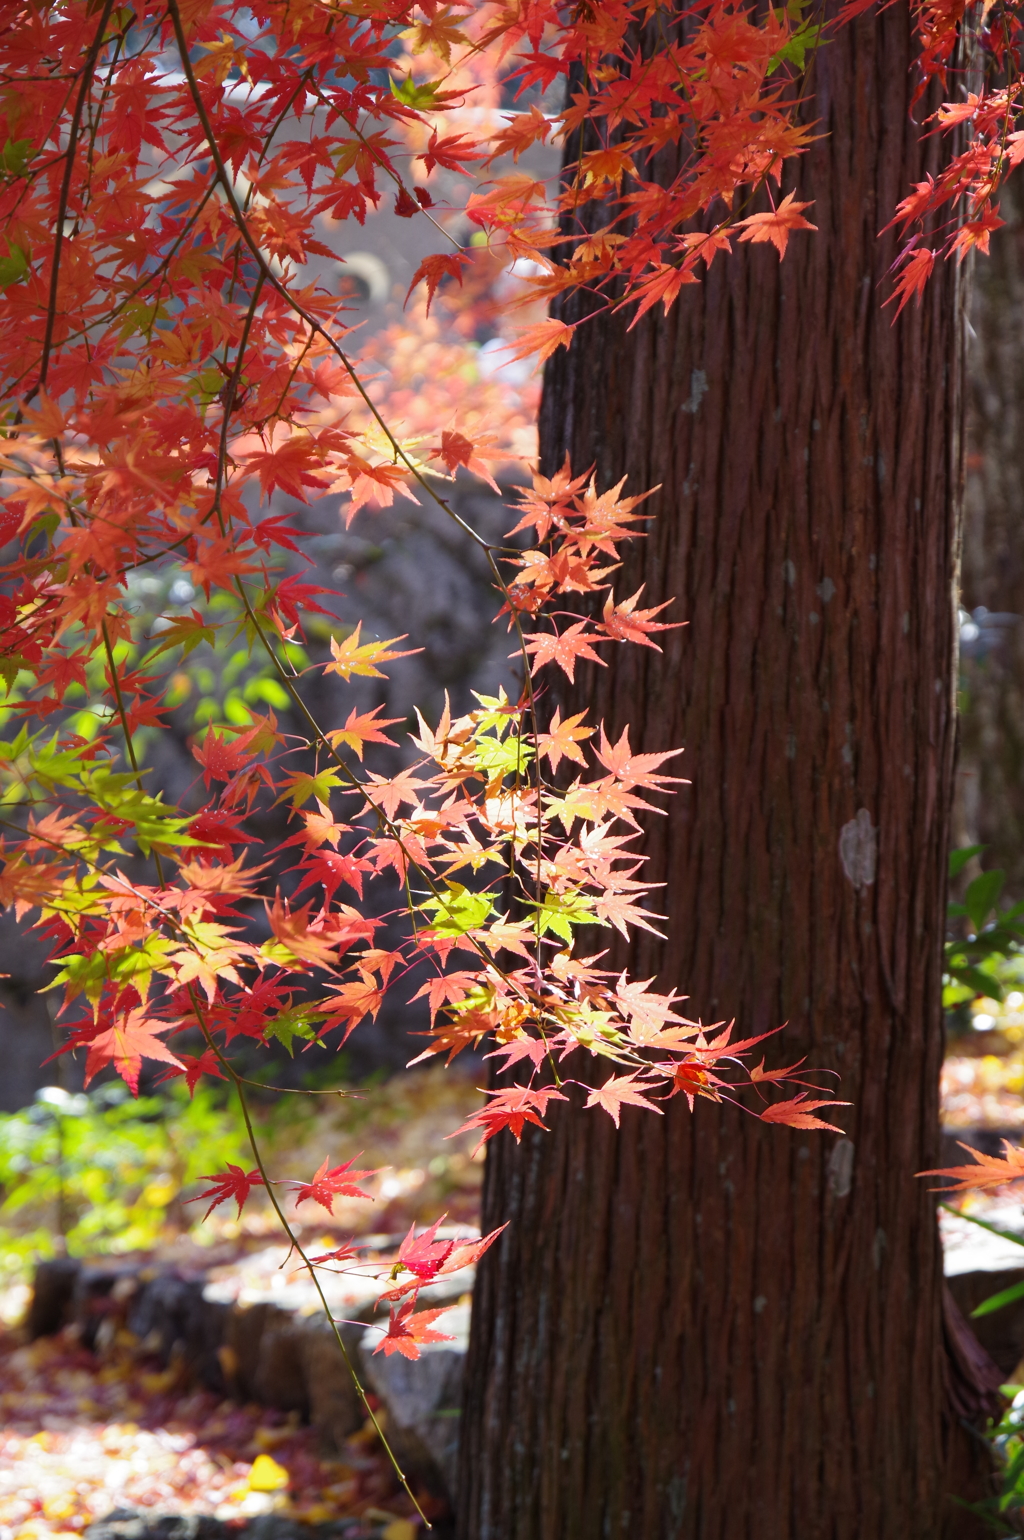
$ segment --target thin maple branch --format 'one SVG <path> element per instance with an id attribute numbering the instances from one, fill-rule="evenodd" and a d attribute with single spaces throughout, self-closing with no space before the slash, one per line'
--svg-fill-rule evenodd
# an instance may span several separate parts
<path id="1" fill-rule="evenodd" d="M 489 550 L 489 543 L 431 488 L 427 480 L 396 438 L 367 391 L 349 357 L 336 340 L 291 293 L 274 272 L 248 227 L 248 223 L 238 203 L 233 184 L 228 174 L 191 65 L 177 0 L 168 0 L 168 11 L 174 27 L 179 53 L 191 96 L 227 201 L 232 211 L 239 231 L 269 283 L 314 332 L 323 338 L 342 364 L 362 399 L 390 444 L 397 461 L 401 460 L 413 477 L 454 522 L 482 549 Z"/>
<path id="2" fill-rule="evenodd" d="M 292 1247 L 302 1260 L 328 1320 L 357 1394 L 400 1482 L 427 1530 L 433 1528 L 416 1497 L 379 1420 L 370 1403 L 337 1321 L 334 1316 L 314 1266 L 291 1225 L 275 1193 L 254 1128 L 242 1080 L 217 1044 L 209 1028 L 194 985 L 190 983 L 186 987 L 197 1021 L 210 1049 L 233 1083 L 253 1156 L 269 1200 Z"/>
<path id="3" fill-rule="evenodd" d="M 116 0 L 104 0 L 99 22 L 91 45 L 83 65 L 80 87 L 69 127 L 65 168 L 59 193 L 54 236 L 54 245 L 46 317 L 46 322 L 38 380 L 25 398 L 30 403 L 46 383 L 56 321 L 59 278 L 62 251 L 65 238 L 64 227 L 74 167 L 79 132 L 86 99 L 98 59 L 106 37 L 107 25 Z"/>

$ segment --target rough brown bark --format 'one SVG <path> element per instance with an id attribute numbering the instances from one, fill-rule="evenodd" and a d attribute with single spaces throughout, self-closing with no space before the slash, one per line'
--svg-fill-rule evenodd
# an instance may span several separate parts
<path id="1" fill-rule="evenodd" d="M 774 1130 L 732 1109 L 671 1103 L 664 1118 L 627 1110 L 619 1136 L 603 1115 L 559 1109 L 551 1132 L 492 1144 L 485 1184 L 485 1225 L 513 1221 L 482 1267 L 474 1305 L 459 1524 L 464 1540 L 867 1540 L 935 1540 L 944 1485 L 941 1265 L 932 1198 L 914 1173 L 936 1163 L 941 956 L 954 729 L 954 616 L 961 409 L 958 276 L 949 265 L 894 327 L 880 307 L 896 243 L 877 234 L 909 184 L 936 169 L 941 150 L 911 116 L 913 48 L 906 5 L 848 27 L 817 58 L 813 110 L 824 132 L 801 166 L 797 185 L 820 232 L 795 238 L 783 264 L 762 247 L 717 260 L 705 284 L 627 334 L 623 318 L 589 321 L 547 375 L 541 441 L 548 470 L 569 450 L 576 470 L 595 462 L 601 487 L 628 473 L 633 491 L 660 483 L 653 523 L 616 584 L 621 596 L 646 582 L 645 604 L 673 595 L 687 629 L 669 634 L 663 655 L 622 647 L 585 681 L 590 705 L 644 751 L 685 743 L 691 785 L 645 836 L 653 877 L 666 881 L 667 943 L 641 938 L 627 959 L 639 974 L 682 989 L 706 1021 L 737 1016 L 744 1035 L 789 1022 L 768 1056 L 776 1065 L 802 1058 L 840 1073 L 847 1137 Z"/>

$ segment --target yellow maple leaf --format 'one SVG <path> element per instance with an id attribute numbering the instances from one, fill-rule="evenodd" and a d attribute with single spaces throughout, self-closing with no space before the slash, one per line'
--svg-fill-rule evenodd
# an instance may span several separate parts
<path id="1" fill-rule="evenodd" d="M 412 651 L 389 651 L 395 642 L 404 640 L 405 636 L 375 642 L 361 643 L 361 620 L 353 632 L 340 643 L 332 636 L 330 643 L 334 661 L 325 666 L 325 672 L 336 672 L 347 681 L 354 675 L 384 677 L 377 665 L 402 657 L 412 655 Z"/>

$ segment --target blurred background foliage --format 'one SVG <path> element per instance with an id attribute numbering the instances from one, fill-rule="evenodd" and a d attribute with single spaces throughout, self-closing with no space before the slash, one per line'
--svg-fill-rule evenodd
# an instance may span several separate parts
<path id="1" fill-rule="evenodd" d="M 55 1086 L 27 1108 L 0 1118 L 0 1287 L 38 1258 L 49 1258 L 66 1250 L 79 1255 L 150 1250 L 170 1232 L 186 1231 L 201 1214 L 184 1208 L 183 1192 L 205 1172 L 220 1170 L 243 1149 L 244 1131 L 237 1109 L 213 1088 L 200 1085 L 191 1099 L 182 1084 L 168 1086 L 162 1094 L 133 1098 L 124 1083 L 109 1082 L 88 1093 L 67 1094 Z"/>
<path id="2" fill-rule="evenodd" d="M 221 1084 L 200 1082 L 192 1098 L 180 1078 L 135 1099 L 120 1080 L 110 1080 L 83 1093 L 44 1087 L 30 1106 L 0 1117 L 0 1291 L 24 1285 L 36 1260 L 65 1254 L 81 1257 L 155 1253 L 186 1266 L 203 1266 L 215 1250 L 237 1252 L 280 1240 L 280 1227 L 263 1193 L 252 1193 L 240 1223 L 231 1204 L 204 1219 L 207 1204 L 195 1200 L 207 1184 L 203 1178 L 232 1162 L 250 1170 L 253 1163 L 240 1110 Z M 479 1105 L 478 1075 L 435 1064 L 392 1079 L 382 1070 L 342 1095 L 252 1093 L 250 1105 L 262 1150 L 275 1179 L 307 1178 L 326 1155 L 333 1165 L 354 1156 L 375 1174 L 362 1184 L 370 1200 L 338 1200 L 330 1216 L 312 1204 L 294 1210 L 287 1186 L 277 1189 L 300 1232 L 328 1237 L 356 1230 L 392 1234 L 447 1212 L 453 1223 L 471 1226 L 476 1222 L 483 1162 L 473 1157 L 474 1133 L 444 1138 Z"/>

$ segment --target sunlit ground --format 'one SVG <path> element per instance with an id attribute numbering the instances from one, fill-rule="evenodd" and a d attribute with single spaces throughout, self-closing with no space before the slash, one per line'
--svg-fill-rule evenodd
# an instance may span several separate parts
<path id="1" fill-rule="evenodd" d="M 120 1508 L 206 1514 L 237 1523 L 267 1511 L 279 1511 L 311 1524 L 351 1519 L 350 1536 L 386 1533 L 393 1540 L 412 1534 L 406 1516 L 411 1510 L 371 1429 L 354 1435 L 337 1459 L 320 1459 L 315 1431 L 298 1426 L 298 1417 L 252 1405 L 240 1406 L 177 1384 L 177 1374 L 137 1355 L 129 1342 L 100 1365 L 79 1346 L 72 1330 L 23 1346 L 9 1334 L 0 1339 L 0 1420 L 0 1526 L 15 1540 L 38 1536 L 79 1535 L 91 1522 Z"/>
<path id="2" fill-rule="evenodd" d="M 240 1406 L 182 1382 L 175 1369 L 164 1369 L 122 1328 L 99 1360 L 80 1346 L 74 1328 L 28 1345 L 18 1327 L 28 1301 L 28 1284 L 16 1278 L 3 1292 L 0 1337 L 0 1540 L 80 1535 L 90 1523 L 118 1509 L 211 1515 L 239 1526 L 259 1513 L 276 1512 L 308 1524 L 329 1524 L 336 1540 L 413 1540 L 415 1514 L 370 1426 L 348 1439 L 340 1455 L 324 1459 L 316 1430 L 300 1426 L 298 1416 L 253 1405 Z M 482 1102 L 472 1078 L 436 1067 L 339 1103 L 336 1099 L 308 1103 L 290 1138 L 274 1146 L 274 1169 L 287 1176 L 311 1174 L 326 1155 L 333 1165 L 358 1155 L 358 1166 L 383 1169 L 365 1185 L 370 1200 L 339 1199 L 330 1215 L 312 1204 L 288 1208 L 312 1254 L 323 1253 L 350 1236 L 398 1235 L 447 1211 L 450 1223 L 468 1233 L 476 1230 L 482 1164 L 471 1157 L 475 1137 L 444 1138 Z M 197 1231 L 166 1234 L 147 1260 L 205 1269 L 219 1298 L 248 1302 L 263 1297 L 299 1309 L 311 1308 L 310 1285 L 287 1259 L 276 1219 L 258 1193 L 240 1218 L 225 1204 Z M 353 1278 L 356 1293 L 367 1283 Z"/>
<path id="3" fill-rule="evenodd" d="M 279 1513 L 306 1523 L 331 1525 L 334 1536 L 414 1540 L 415 1517 L 371 1428 L 358 1432 L 335 1457 L 325 1458 L 316 1431 L 299 1425 L 298 1416 L 252 1405 L 240 1406 L 182 1382 L 177 1369 L 165 1369 L 122 1329 L 99 1360 L 80 1346 L 74 1328 L 29 1345 L 17 1328 L 29 1296 L 25 1282 L 14 1281 L 0 1303 L 0 1540 L 79 1536 L 90 1523 L 119 1509 L 214 1516 L 239 1526 L 260 1513 Z M 333 1163 L 359 1154 L 358 1165 L 384 1168 L 367 1184 L 371 1201 L 340 1199 L 332 1216 L 312 1208 L 293 1214 L 312 1250 L 328 1250 L 347 1235 L 398 1234 L 447 1210 L 451 1221 L 470 1230 L 477 1220 L 481 1163 L 471 1157 L 472 1137 L 444 1140 L 482 1099 L 471 1078 L 443 1073 L 439 1066 L 424 1076 L 373 1089 L 357 1100 L 319 1104 L 295 1124 L 294 1138 L 274 1152 L 280 1169 L 289 1175 L 310 1172 L 328 1155 Z M 981 1129 L 1024 1137 L 1024 994 L 1005 1003 L 979 1002 L 973 1011 L 977 1030 L 957 1040 L 942 1072 L 942 1114 L 949 1132 Z M 229 1205 L 218 1210 L 202 1231 L 164 1235 L 154 1259 L 207 1268 L 218 1297 L 248 1301 L 264 1297 L 308 1309 L 302 1275 L 285 1266 L 275 1218 L 258 1196 L 239 1220 Z M 989 1212 L 1010 1226 L 1022 1211 L 1018 1194 L 1006 1192 L 989 1199 L 969 1198 L 968 1210 Z M 972 1244 L 977 1228 L 945 1217 L 951 1245 Z"/>

